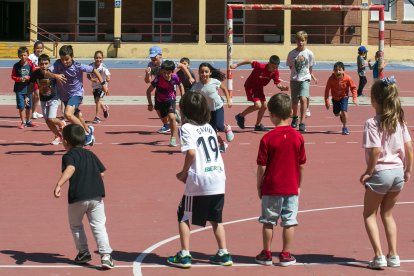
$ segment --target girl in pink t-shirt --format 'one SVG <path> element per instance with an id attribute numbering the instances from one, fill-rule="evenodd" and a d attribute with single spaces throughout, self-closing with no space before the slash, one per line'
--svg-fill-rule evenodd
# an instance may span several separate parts
<path id="1" fill-rule="evenodd" d="M 364 131 L 363 146 L 365 150 L 367 167 L 359 181 L 365 186 L 364 209 L 363 213 L 366 230 L 373 248 L 375 256 L 369 264 L 370 268 L 377 269 L 384 267 L 400 267 L 400 260 L 396 250 L 397 228 L 393 216 L 392 211 L 405 182 L 409 181 L 411 174 L 413 162 L 413 150 L 409 133 L 404 118 L 404 114 L 398 94 L 398 90 L 393 77 L 375 81 L 371 89 L 371 102 L 376 112 L 376 116 L 366 121 Z M 384 257 L 381 247 L 378 226 L 376 220 L 377 210 L 381 206 L 380 212 L 388 244 L 388 254 Z"/>

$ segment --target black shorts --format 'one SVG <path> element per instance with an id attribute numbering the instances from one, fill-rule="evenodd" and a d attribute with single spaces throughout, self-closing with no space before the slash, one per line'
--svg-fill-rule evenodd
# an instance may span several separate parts
<path id="1" fill-rule="evenodd" d="M 166 116 L 170 113 L 175 113 L 176 111 L 176 100 L 168 100 L 170 101 L 161 102 L 155 101 L 155 105 L 154 107 L 156 111 L 157 109 L 160 113 L 161 118 L 167 117 Z"/>
<path id="2" fill-rule="evenodd" d="M 224 205 L 224 194 L 216 194 L 218 195 L 196 196 L 183 196 L 178 208 L 177 213 L 179 223 L 180 222 L 187 221 L 191 219 L 191 224 L 205 227 L 207 221 L 212 221 L 218 223 L 222 223 L 222 213 Z"/>
<path id="3" fill-rule="evenodd" d="M 105 92 L 102 89 L 98 88 L 99 89 L 94 89 L 93 92 L 94 99 L 101 98 L 103 98 L 105 96 Z"/>

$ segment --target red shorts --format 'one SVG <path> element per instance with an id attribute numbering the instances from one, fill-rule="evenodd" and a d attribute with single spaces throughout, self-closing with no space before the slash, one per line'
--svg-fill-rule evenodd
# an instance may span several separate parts
<path id="1" fill-rule="evenodd" d="M 245 90 L 248 102 L 249 101 L 254 102 L 259 101 L 263 102 L 266 101 L 266 96 L 265 98 L 263 87 L 255 87 L 257 88 L 247 87 L 245 85 Z"/>

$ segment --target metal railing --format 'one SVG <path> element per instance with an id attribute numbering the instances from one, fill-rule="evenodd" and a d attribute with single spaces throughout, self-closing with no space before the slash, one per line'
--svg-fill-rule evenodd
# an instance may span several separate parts
<path id="1" fill-rule="evenodd" d="M 406 45 L 410 45 L 414 44 L 414 31 L 410 30 L 398 29 L 385 29 L 384 35 L 384 39 L 385 43 L 389 45 L 389 47 L 392 47 L 393 43 L 401 45 L 402 44 Z M 371 25 L 368 29 L 370 34 L 372 30 L 375 32 L 375 35 L 369 35 L 369 39 L 375 38 L 377 37 L 378 29 L 378 27 L 371 27 Z"/>
<path id="2" fill-rule="evenodd" d="M 52 42 L 53 46 L 53 48 L 48 50 L 52 52 L 55 57 L 57 57 L 57 53 L 58 44 L 61 40 L 60 38 L 55 35 L 36 25 L 30 22 L 29 22 L 27 27 L 31 33 L 35 33 L 39 40 L 39 35 L 41 38 L 40 40 Z"/>

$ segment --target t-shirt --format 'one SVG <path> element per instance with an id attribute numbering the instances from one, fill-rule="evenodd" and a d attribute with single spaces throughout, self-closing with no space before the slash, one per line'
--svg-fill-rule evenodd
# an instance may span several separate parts
<path id="1" fill-rule="evenodd" d="M 210 78 L 209 83 L 205 84 L 201 82 L 197 82 L 197 83 L 193 85 L 191 91 L 199 91 L 204 94 L 205 97 L 210 110 L 213 111 L 220 109 L 224 105 L 223 100 L 220 96 L 218 92 L 219 87 L 220 89 L 221 83 L 218 79 Z"/>
<path id="2" fill-rule="evenodd" d="M 193 84 L 191 82 L 190 84 L 189 78 L 186 73 L 182 70 L 178 70 L 177 73 L 177 75 L 182 83 L 184 87 L 185 92 L 187 92 L 191 90 Z M 193 79 L 195 79 L 195 76 L 193 72 L 188 68 L 189 72 Z"/>
<path id="3" fill-rule="evenodd" d="M 381 152 L 375 167 L 375 171 L 404 167 L 405 155 L 405 151 L 404 144 L 411 141 L 410 133 L 406 125 L 402 126 L 398 123 L 396 131 L 393 135 L 388 135 L 386 132 L 380 131 L 380 115 L 376 115 L 376 116 L 367 120 L 364 127 L 363 144 L 363 148 L 381 148 Z M 366 150 L 366 160 L 368 163 L 368 153 Z"/>
<path id="4" fill-rule="evenodd" d="M 64 74 L 67 80 L 66 83 L 59 85 L 59 82 L 57 86 L 59 94 L 61 100 L 65 102 L 69 100 L 72 96 L 78 96 L 83 97 L 84 93 L 83 82 L 83 72 L 92 73 L 94 69 L 92 66 L 87 65 L 74 61 L 72 63 L 69 67 L 65 68 L 61 60 L 56 60 L 53 66 L 54 68 L 53 73 L 58 74 Z"/>
<path id="5" fill-rule="evenodd" d="M 314 55 L 312 51 L 306 48 L 302 52 L 295 49 L 289 52 L 287 59 L 286 64 L 291 70 L 291 74 L 290 79 L 293 81 L 297 81 L 299 82 L 311 80 L 310 67 L 314 67 L 315 63 Z"/>
<path id="6" fill-rule="evenodd" d="M 94 153 L 81 147 L 74 147 L 64 155 L 62 159 L 62 173 L 67 166 L 71 165 L 75 167 L 75 171 L 69 181 L 68 198 L 68 204 L 97 197 L 105 197 L 105 192 L 103 180 L 100 174 L 106 170 L 104 166 Z"/>
<path id="7" fill-rule="evenodd" d="M 31 77 L 30 82 L 35 83 L 37 83 L 39 88 L 39 95 L 40 101 L 48 101 L 52 99 L 57 99 L 56 80 L 52 78 L 46 78 L 40 69 L 36 69 L 32 74 Z"/>
<path id="8" fill-rule="evenodd" d="M 365 76 L 365 61 L 364 57 L 363 57 L 359 55 L 358 54 L 357 61 L 357 71 L 359 76 Z"/>
<path id="9" fill-rule="evenodd" d="M 261 140 L 257 160 L 257 165 L 266 166 L 263 178 L 262 189 L 262 195 L 281 196 L 298 195 L 298 189 L 300 177 L 300 165 L 306 164 L 306 156 L 304 144 L 304 139 L 302 135 L 290 126 L 278 126 L 263 136 Z"/>
<path id="10" fill-rule="evenodd" d="M 196 196 L 220 194 L 225 194 L 225 181 L 226 179 L 223 161 L 219 150 L 219 146 L 216 133 L 210 124 L 200 125 L 200 126 L 187 123 L 180 128 L 181 138 L 181 150 L 183 153 L 189 150 L 196 150 L 195 158 L 189 170 L 184 195 L 191 196 Z"/>
<path id="11" fill-rule="evenodd" d="M 156 76 L 154 80 L 150 84 L 157 89 L 155 95 L 156 101 L 161 102 L 169 101 L 171 100 L 175 100 L 176 98 L 176 86 L 180 85 L 181 84 L 180 80 L 176 74 L 172 74 L 172 75 L 170 80 L 167 80 L 161 75 Z"/>
<path id="12" fill-rule="evenodd" d="M 147 65 L 151 70 L 149 74 L 153 76 L 158 76 L 161 68 L 161 66 L 154 63 L 155 62 L 150 61 Z M 162 59 L 160 63 L 161 65 L 162 61 Z"/>
<path id="13" fill-rule="evenodd" d="M 110 72 L 104 63 L 101 63 L 98 68 L 95 68 L 95 63 L 93 62 L 88 65 L 91 66 L 96 69 L 100 74 L 104 82 L 105 81 L 107 80 L 107 76 L 110 76 Z M 92 88 L 95 89 L 102 89 L 102 85 L 98 82 L 92 82 Z M 88 74 L 93 78 L 97 78 L 96 77 L 94 73 L 90 73 L 92 74 Z"/>
<path id="14" fill-rule="evenodd" d="M 251 63 L 251 68 L 252 66 L 253 70 L 247 79 L 244 85 L 245 87 L 254 88 L 258 87 L 262 87 L 266 86 L 273 78 L 275 84 L 276 84 L 280 83 L 279 74 L 279 70 L 277 69 L 274 71 L 268 71 L 266 67 L 267 64 L 254 61 L 254 62 Z"/>
<path id="15" fill-rule="evenodd" d="M 344 98 L 349 96 L 349 92 L 351 91 L 354 102 L 356 102 L 357 94 L 357 90 L 356 86 L 353 81 L 348 74 L 344 73 L 342 77 L 343 78 L 339 78 L 333 73 L 332 73 L 327 82 L 325 90 L 325 103 L 329 102 L 328 101 L 329 95 L 329 91 L 331 92 L 332 98 L 333 100 L 338 101 Z"/>
<path id="16" fill-rule="evenodd" d="M 38 65 L 38 56 L 33 53 L 28 56 L 28 57 L 35 66 L 36 68 L 40 67 Z"/>
<path id="17" fill-rule="evenodd" d="M 29 61 L 24 65 L 23 65 L 19 62 L 18 62 L 13 65 L 12 74 L 12 79 L 15 81 L 13 91 L 17 94 L 27 94 L 28 92 L 29 81 L 21 82 L 21 78 L 24 77 L 28 77 L 30 80 L 30 77 L 31 73 L 35 70 L 34 65 Z"/>

